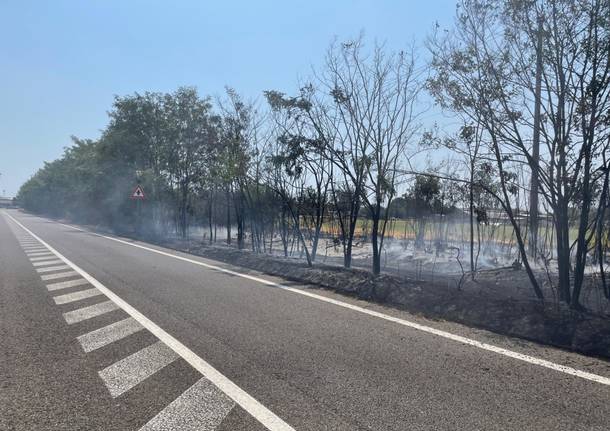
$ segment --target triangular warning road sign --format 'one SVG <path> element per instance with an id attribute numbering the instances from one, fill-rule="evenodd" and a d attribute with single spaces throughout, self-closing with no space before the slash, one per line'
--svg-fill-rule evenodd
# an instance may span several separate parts
<path id="1" fill-rule="evenodd" d="M 139 184 L 134 190 L 131 196 L 132 199 L 145 199 L 145 195 L 141 186 Z"/>

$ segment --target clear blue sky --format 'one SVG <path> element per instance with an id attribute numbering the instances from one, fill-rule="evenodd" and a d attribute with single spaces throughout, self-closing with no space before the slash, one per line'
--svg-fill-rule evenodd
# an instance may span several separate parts
<path id="1" fill-rule="evenodd" d="M 63 1 L 0 0 L 0 182 L 0 194 L 14 195 L 22 183 L 47 161 L 57 158 L 70 143 L 70 135 L 95 139 L 106 124 L 113 97 L 139 91 L 171 91 L 182 85 L 196 86 L 202 94 L 219 95 L 228 84 L 248 98 L 260 97 L 263 90 L 272 89 L 293 93 L 299 76 L 307 76 L 312 66 L 320 63 L 325 50 L 334 37 L 346 40 L 364 30 L 368 41 L 385 41 L 390 48 L 400 48 L 415 42 L 421 45 L 437 21 L 444 27 L 451 23 L 455 12 L 455 0 L 398 0 L 220 1 L 163 1 L 143 0 Z"/>

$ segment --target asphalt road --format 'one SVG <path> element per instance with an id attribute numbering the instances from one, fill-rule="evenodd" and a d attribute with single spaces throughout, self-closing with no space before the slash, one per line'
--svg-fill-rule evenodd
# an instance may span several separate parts
<path id="1" fill-rule="evenodd" d="M 607 430 L 610 426 L 610 363 L 445 322 L 427 320 L 417 316 L 305 286 L 292 285 L 280 279 L 131 240 L 119 241 L 11 210 L 0 215 L 0 430 L 373 430 Z"/>

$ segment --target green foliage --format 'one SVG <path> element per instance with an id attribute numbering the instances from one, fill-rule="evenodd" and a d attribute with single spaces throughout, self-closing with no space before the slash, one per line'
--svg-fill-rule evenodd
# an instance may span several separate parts
<path id="1" fill-rule="evenodd" d="M 66 149 L 62 157 L 54 162 L 48 163 L 20 188 L 17 199 L 27 210 L 59 217 L 68 217 L 89 223 L 100 223 L 112 226 L 120 230 L 131 230 L 138 224 L 143 224 L 151 231 L 161 229 L 162 215 L 180 210 L 184 213 L 188 211 L 189 197 L 196 184 L 200 183 L 205 173 L 212 170 L 218 155 L 219 118 L 211 113 L 210 99 L 201 99 L 193 88 L 181 88 L 172 94 L 146 93 L 115 98 L 109 124 L 98 141 L 73 139 L 73 145 Z M 137 203 L 129 198 L 135 184 L 141 184 L 148 198 L 147 202 Z M 174 203 L 185 197 L 178 209 Z"/>

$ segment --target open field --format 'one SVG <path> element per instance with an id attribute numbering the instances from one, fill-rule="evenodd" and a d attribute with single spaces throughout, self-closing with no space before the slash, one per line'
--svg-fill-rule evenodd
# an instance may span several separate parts
<path id="1" fill-rule="evenodd" d="M 424 232 L 424 241 L 433 242 L 439 239 L 446 242 L 469 242 L 470 226 L 467 218 L 454 218 L 446 219 L 438 217 L 432 217 L 425 223 Z M 488 224 L 475 225 L 475 243 L 480 233 L 481 242 L 491 242 L 513 247 L 516 243 L 516 237 L 513 226 L 508 222 L 492 222 Z M 388 221 L 386 232 L 386 238 L 414 241 L 418 235 L 419 224 L 417 219 L 393 219 Z M 549 247 L 554 243 L 555 233 L 551 224 L 547 223 L 541 226 L 539 230 L 539 238 Z M 355 236 L 359 238 L 368 238 L 371 227 L 371 221 L 364 219 L 359 219 L 357 225 Z M 338 223 L 330 222 L 324 222 L 322 229 L 322 233 L 327 236 L 339 238 L 340 230 Z M 574 226 L 570 231 L 570 241 L 576 241 L 578 229 Z M 528 231 L 527 227 L 523 225 L 522 232 L 527 244 Z"/>

